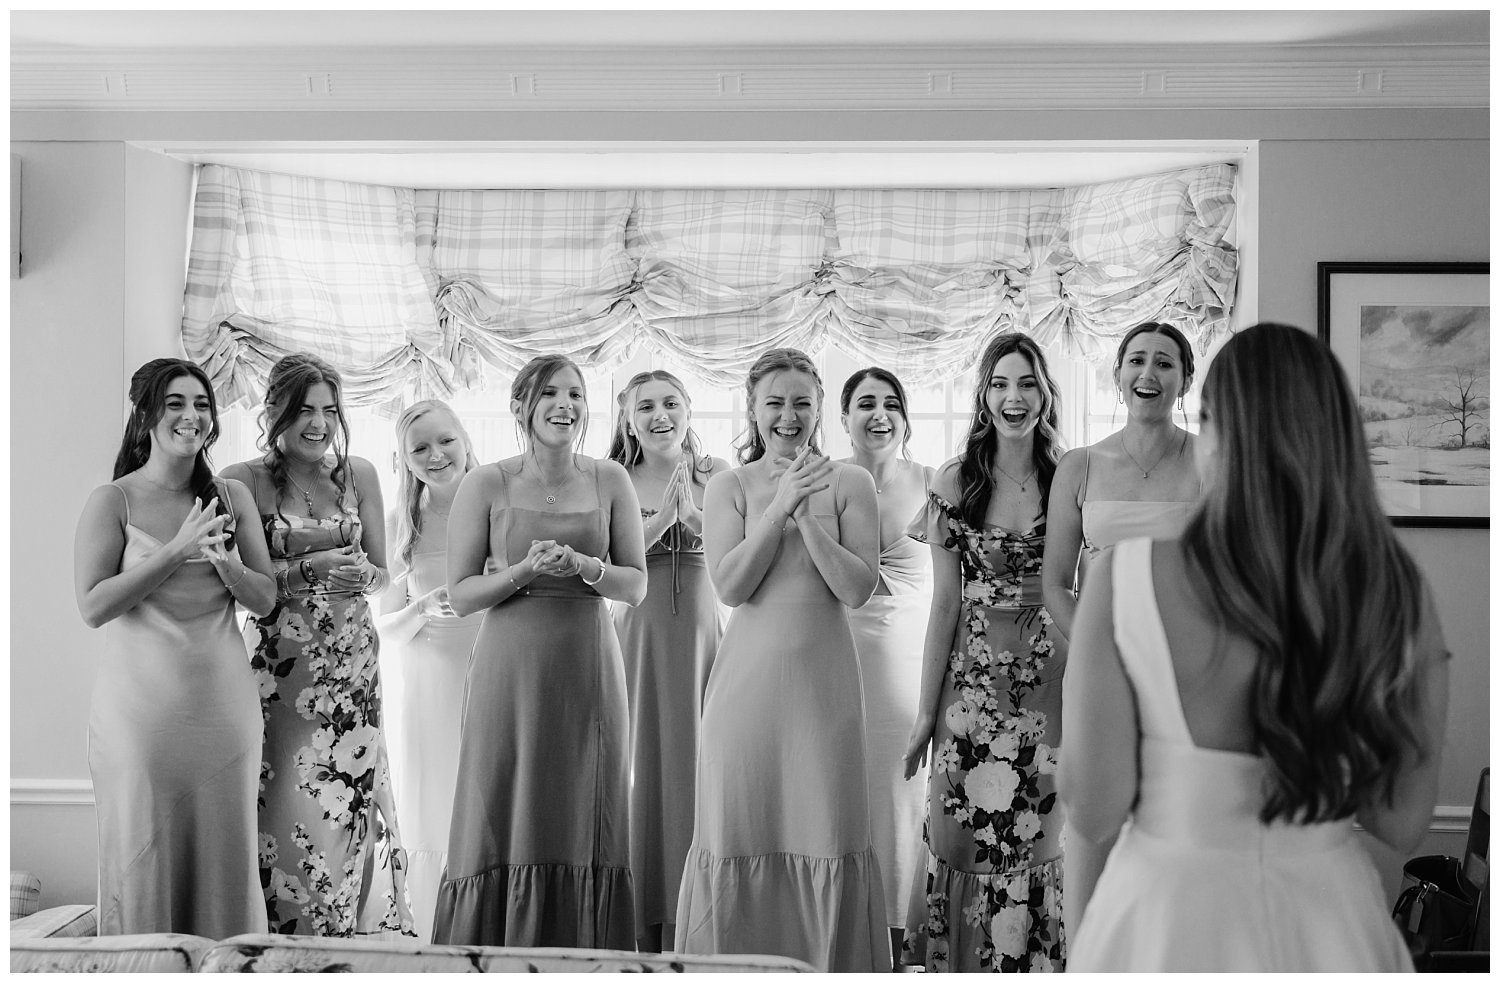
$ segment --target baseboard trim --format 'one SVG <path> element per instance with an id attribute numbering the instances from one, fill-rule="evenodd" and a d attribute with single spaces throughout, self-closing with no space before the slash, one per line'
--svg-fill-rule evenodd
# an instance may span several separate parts
<path id="1" fill-rule="evenodd" d="M 51 806 L 71 805 L 76 806 L 92 806 L 95 802 L 92 783 L 89 779 L 12 779 L 10 785 L 11 806 L 26 805 Z M 1434 810 L 1429 826 L 1429 832 L 1447 834 L 1467 834 L 1472 808 L 1465 806 L 1437 805 Z"/>
<path id="2" fill-rule="evenodd" d="M 92 781 L 87 779 L 12 779 L 10 785 L 11 805 L 76 806 L 93 806 L 95 802 Z"/>

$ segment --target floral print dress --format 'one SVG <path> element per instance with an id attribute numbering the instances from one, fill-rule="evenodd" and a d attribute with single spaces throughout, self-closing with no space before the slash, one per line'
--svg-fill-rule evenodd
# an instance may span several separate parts
<path id="1" fill-rule="evenodd" d="M 405 891 L 406 858 L 397 831 L 384 736 L 376 634 L 365 596 L 323 587 L 281 598 L 268 616 L 248 619 L 245 630 L 253 671 L 259 683 L 265 733 L 259 797 L 259 867 L 271 933 L 329 936 L 382 933 L 414 934 Z M 278 514 L 262 515 L 273 565 L 279 571 L 317 553 L 360 542 L 361 526 L 355 502 L 345 501 L 339 515 L 315 520 Z"/>
<path id="2" fill-rule="evenodd" d="M 1061 815 L 1054 784 L 1061 710 L 1062 640 L 1050 637 L 1051 620 L 1042 606 L 1040 574 L 1045 538 L 1045 520 L 1024 532 L 992 527 L 973 529 L 943 497 L 929 492 L 928 507 L 912 531 L 960 557 L 962 600 L 956 636 L 943 680 L 934 735 L 924 840 L 927 845 L 925 883 L 914 890 L 903 951 L 904 962 L 923 964 L 930 971 L 1061 971 L 1065 957 L 1062 917 Z"/>

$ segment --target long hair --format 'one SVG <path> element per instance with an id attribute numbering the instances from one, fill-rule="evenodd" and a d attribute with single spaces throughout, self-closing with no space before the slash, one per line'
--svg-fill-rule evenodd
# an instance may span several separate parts
<path id="1" fill-rule="evenodd" d="M 886 369 L 876 366 L 870 366 L 857 371 L 848 378 L 842 387 L 840 399 L 840 407 L 843 414 L 848 414 L 854 392 L 862 382 L 869 378 L 874 378 L 889 385 L 894 390 L 905 429 L 901 446 L 902 455 L 909 459 L 909 443 L 911 432 L 908 398 L 905 388 L 895 374 Z"/>
<path id="2" fill-rule="evenodd" d="M 998 449 L 994 421 L 988 411 L 986 397 L 990 379 L 999 361 L 1009 354 L 1019 353 L 1029 361 L 1041 391 L 1042 403 L 1033 439 L 1032 461 L 1037 477 L 1043 516 L 1046 510 L 1051 483 L 1063 450 L 1060 432 L 1058 387 L 1050 374 L 1044 354 L 1034 340 L 1026 335 L 1013 331 L 999 334 L 990 341 L 981 356 L 975 382 L 969 426 L 959 454 L 958 485 L 960 515 L 974 528 L 982 528 L 994 491 L 993 470 Z"/>
<path id="3" fill-rule="evenodd" d="M 577 373 L 586 406 L 587 400 L 586 384 L 582 372 L 572 359 L 562 354 L 548 354 L 534 357 L 524 365 L 513 381 L 511 389 L 511 398 L 522 403 L 522 409 L 516 416 L 517 433 L 523 449 L 529 449 L 534 438 L 532 430 L 532 419 L 535 410 L 542 400 L 542 392 L 548 382 L 560 369 L 571 368 Z M 587 429 L 588 415 L 585 411 L 578 418 L 578 432 L 573 442 L 574 449 L 583 442 Z"/>
<path id="4" fill-rule="evenodd" d="M 810 446 L 815 453 L 819 453 L 818 438 L 822 423 L 822 406 L 824 391 L 822 381 L 811 358 L 804 352 L 791 348 L 776 348 L 768 351 L 758 358 L 749 371 L 746 382 L 747 430 L 742 443 L 737 442 L 737 457 L 741 466 L 758 460 L 766 454 L 766 446 L 760 435 L 754 416 L 755 391 L 759 382 L 767 376 L 778 371 L 791 370 L 803 372 L 811 376 L 816 384 L 818 404 L 818 422 L 810 439 Z"/>
<path id="5" fill-rule="evenodd" d="M 691 412 L 691 399 L 685 386 L 677 376 L 663 368 L 638 373 L 629 380 L 617 395 L 617 417 L 609 448 L 606 456 L 629 469 L 643 460 L 644 454 L 639 442 L 628 430 L 634 393 L 641 385 L 651 381 L 662 381 L 674 387 Z M 688 425 L 681 445 L 683 451 L 691 465 L 690 472 L 694 481 L 706 482 L 706 477 L 712 467 L 712 459 L 702 453 L 697 435 Z"/>
<path id="6" fill-rule="evenodd" d="M 1408 745 L 1425 755 L 1416 732 L 1415 670 L 1408 646 L 1420 619 L 1421 575 L 1396 538 L 1379 502 L 1356 400 L 1330 348 L 1296 327 L 1265 322 L 1235 334 L 1214 359 L 1202 389 L 1203 413 L 1217 436 L 1217 458 L 1203 501 L 1182 536 L 1185 556 L 1227 629 L 1251 641 L 1258 653 L 1252 708 L 1257 748 L 1269 763 L 1268 795 L 1260 819 L 1312 823 L 1345 818 L 1380 796 L 1391 802 L 1398 758 Z"/>
<path id="7" fill-rule="evenodd" d="M 223 501 L 215 481 L 209 451 L 220 435 L 218 411 L 212 383 L 204 370 L 192 361 L 176 358 L 157 358 L 144 363 L 132 376 L 129 388 L 129 399 L 132 405 L 113 470 L 113 481 L 137 470 L 148 461 L 151 450 L 151 433 L 165 414 L 166 391 L 173 382 L 184 376 L 192 377 L 201 384 L 207 395 L 210 420 L 209 429 L 195 457 L 189 485 L 192 494 L 206 506 L 211 500 L 220 499 L 215 510 L 217 514 L 229 515 L 228 503 Z M 223 545 L 226 550 L 233 546 L 232 530 L 225 530 L 232 533 Z"/>
<path id="8" fill-rule="evenodd" d="M 308 391 L 319 383 L 328 384 L 336 405 L 336 426 L 331 431 L 335 464 L 330 475 L 337 489 L 338 498 L 341 502 L 346 488 L 345 481 L 348 474 L 348 454 L 349 432 L 343 403 L 341 378 L 337 370 L 317 356 L 305 353 L 292 353 L 274 363 L 269 374 L 264 402 L 259 421 L 262 436 L 258 443 L 275 490 L 277 513 L 288 483 L 285 456 L 278 442 L 296 423 Z"/>
<path id="9" fill-rule="evenodd" d="M 415 545 L 423 529 L 423 507 L 428 497 L 427 484 L 416 476 L 406 461 L 406 438 L 412 426 L 422 417 L 432 412 L 445 413 L 464 442 L 465 450 L 462 465 L 465 474 L 477 467 L 472 441 L 455 412 L 445 401 L 433 399 L 419 401 L 407 407 L 398 419 L 395 427 L 397 463 L 396 537 L 398 544 L 398 554 L 402 562 L 409 567 Z"/>
<path id="10" fill-rule="evenodd" d="M 1119 344 L 1114 362 L 1114 371 L 1117 377 L 1122 365 L 1130 342 L 1142 334 L 1161 334 L 1172 340 L 1179 350 L 1180 361 L 1184 379 L 1182 393 L 1186 393 L 1190 387 L 1195 373 L 1195 357 L 1190 343 L 1181 330 L 1172 325 L 1162 322 L 1148 321 L 1135 326 L 1126 333 Z"/>

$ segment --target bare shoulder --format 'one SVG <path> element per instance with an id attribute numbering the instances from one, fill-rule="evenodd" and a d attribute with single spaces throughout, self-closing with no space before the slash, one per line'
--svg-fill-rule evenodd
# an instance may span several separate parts
<path id="1" fill-rule="evenodd" d="M 941 465 L 934 473 L 931 486 L 933 491 L 951 503 L 957 495 L 959 469 L 961 463 L 960 458 L 954 457 Z"/>
<path id="2" fill-rule="evenodd" d="M 379 479 L 373 464 L 366 459 L 356 456 L 349 456 L 346 461 L 357 482 L 374 482 L 378 483 Z"/>
<path id="3" fill-rule="evenodd" d="M 237 480 L 249 487 L 253 487 L 256 475 L 266 473 L 264 463 L 258 458 L 229 464 L 219 472 L 219 476 L 227 480 Z"/>
<path id="4" fill-rule="evenodd" d="M 727 460 L 717 457 L 709 456 L 707 474 L 711 477 L 732 469 L 732 465 Z"/>
<path id="5" fill-rule="evenodd" d="M 1076 485 L 1081 477 L 1086 457 L 1089 449 L 1084 446 L 1066 451 L 1060 459 L 1053 480 L 1054 487 L 1060 483 L 1068 483 Z"/>
<path id="6" fill-rule="evenodd" d="M 624 489 L 629 488 L 634 494 L 634 488 L 629 474 L 623 465 L 616 461 L 606 458 L 594 459 L 594 466 L 601 486 L 609 490 L 612 495 L 621 493 Z"/>
<path id="7" fill-rule="evenodd" d="M 98 486 L 93 489 L 85 503 L 85 515 L 94 516 L 116 516 L 123 526 L 126 513 L 126 498 L 124 489 L 119 482 L 110 482 Z"/>

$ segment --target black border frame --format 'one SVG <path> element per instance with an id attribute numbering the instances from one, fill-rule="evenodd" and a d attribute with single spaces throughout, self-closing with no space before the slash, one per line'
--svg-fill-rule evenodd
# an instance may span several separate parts
<path id="1" fill-rule="evenodd" d="M 1457 274 L 1474 275 L 1489 275 L 1490 262 L 1390 262 L 1330 261 L 1317 263 L 1317 337 L 1326 344 L 1331 344 L 1331 277 L 1340 274 L 1382 274 L 1401 275 L 1418 274 L 1441 275 Z M 1491 526 L 1489 517 L 1464 516 L 1390 516 L 1393 526 L 1402 527 L 1487 529 Z"/>

